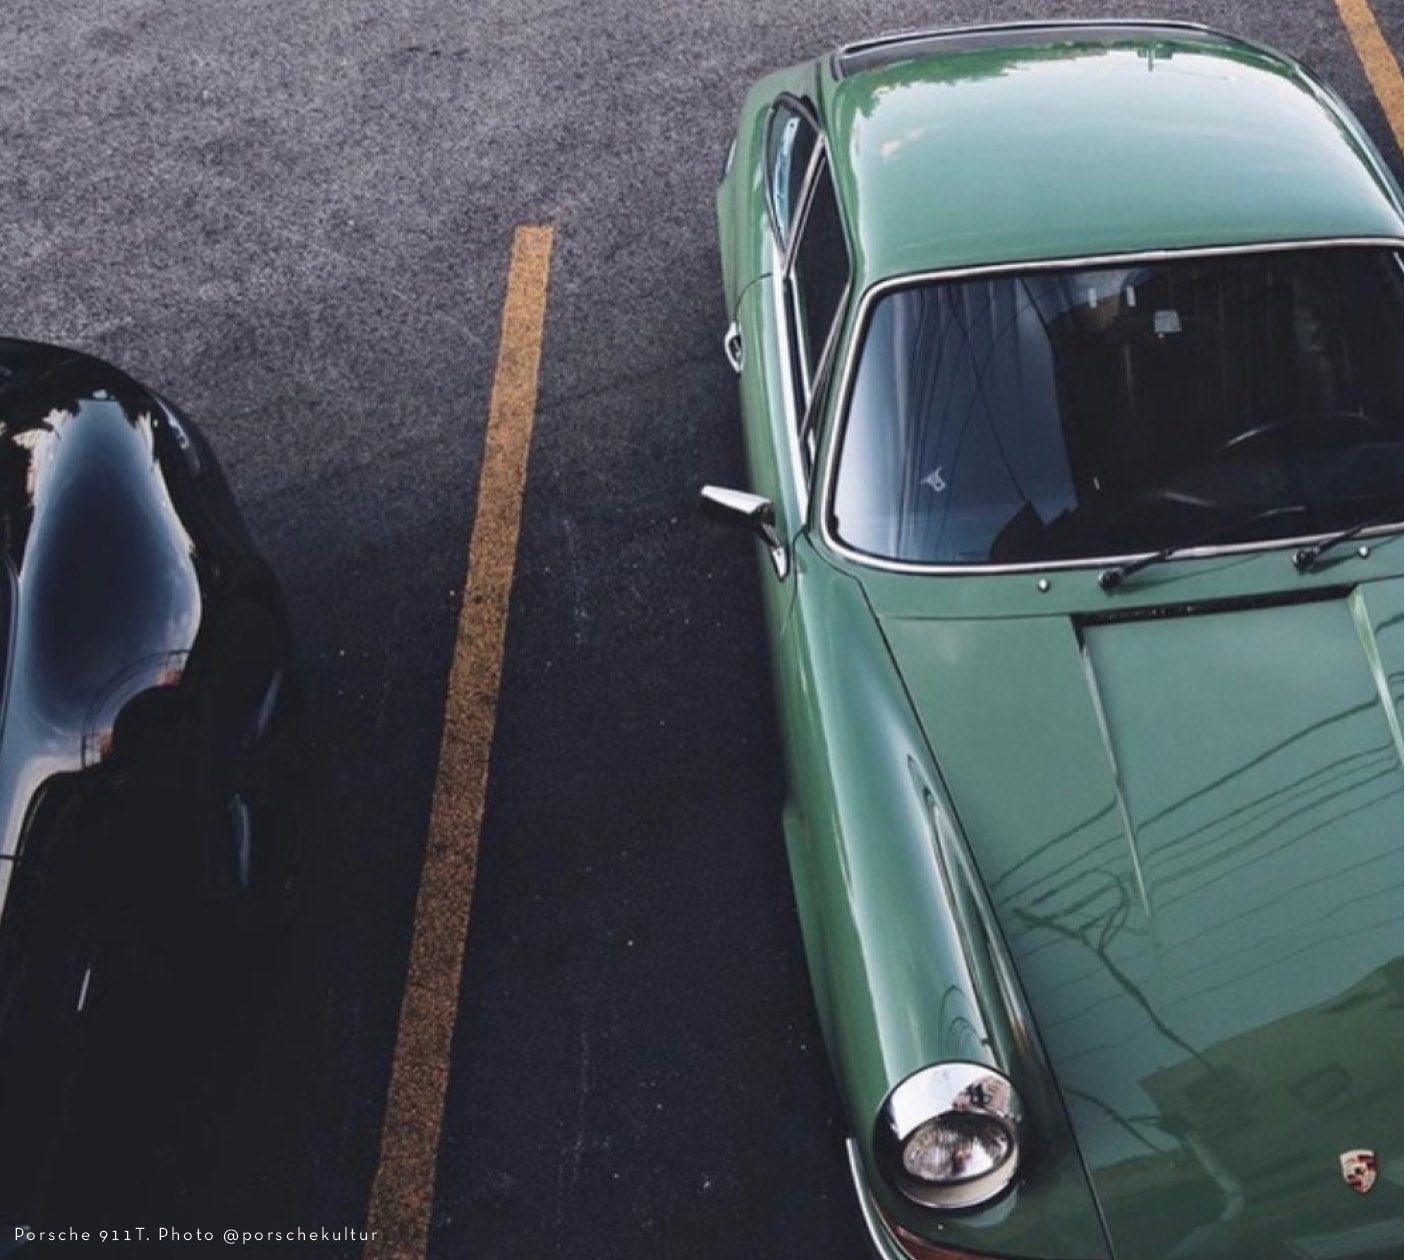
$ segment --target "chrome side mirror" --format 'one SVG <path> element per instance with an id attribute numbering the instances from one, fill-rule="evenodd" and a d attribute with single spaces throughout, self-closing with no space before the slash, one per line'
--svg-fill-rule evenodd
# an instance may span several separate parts
<path id="1" fill-rule="evenodd" d="M 761 496 L 738 490 L 708 485 L 703 487 L 701 493 L 705 512 L 721 521 L 744 526 L 760 537 L 767 547 L 778 577 L 785 579 L 789 570 L 788 551 L 775 526 L 775 510 L 772 501 Z"/>

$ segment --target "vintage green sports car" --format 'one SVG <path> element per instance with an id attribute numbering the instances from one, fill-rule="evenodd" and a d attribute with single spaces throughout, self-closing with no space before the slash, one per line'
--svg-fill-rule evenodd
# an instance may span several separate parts
<path id="1" fill-rule="evenodd" d="M 748 95 L 717 202 L 732 365 L 738 370 L 751 491 L 705 489 L 711 508 L 757 533 L 789 785 L 784 827 L 818 1012 L 852 1133 L 850 1164 L 873 1245 L 882 1257 L 1228 1258 L 1399 1256 L 1402 1226 L 1402 287 L 1399 189 L 1360 126 L 1330 90 L 1293 60 L 1250 42 L 1176 23 L 986 27 L 875 40 L 764 79 Z"/>

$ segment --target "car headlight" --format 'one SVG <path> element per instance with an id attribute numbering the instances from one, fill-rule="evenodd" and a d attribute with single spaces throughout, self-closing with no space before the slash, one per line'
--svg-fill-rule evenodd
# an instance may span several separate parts
<path id="1" fill-rule="evenodd" d="M 1021 1109 L 1018 1097 L 1009 1080 L 991 1067 L 969 1063 L 946 1063 L 924 1068 L 900 1083 L 889 1096 L 877 1122 L 875 1150 L 885 1175 L 904 1196 L 927 1207 L 951 1210 L 978 1206 L 1000 1195 L 1013 1181 L 1019 1166 Z"/>

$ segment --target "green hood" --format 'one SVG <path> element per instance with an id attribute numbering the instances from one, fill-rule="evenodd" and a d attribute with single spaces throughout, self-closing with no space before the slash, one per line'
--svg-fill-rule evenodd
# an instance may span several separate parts
<path id="1" fill-rule="evenodd" d="M 1401 885 L 1400 588 L 1391 580 L 1304 602 L 1116 619 L 1055 615 L 958 620 L 876 610 L 988 889 L 1048 1054 L 1119 1260 L 1165 1257 L 1302 1257 L 1398 1255 L 1401 1224 Z M 1377 1152 L 1381 1178 L 1367 1197 L 1345 1186 L 1338 1156 L 1359 1147 Z"/>

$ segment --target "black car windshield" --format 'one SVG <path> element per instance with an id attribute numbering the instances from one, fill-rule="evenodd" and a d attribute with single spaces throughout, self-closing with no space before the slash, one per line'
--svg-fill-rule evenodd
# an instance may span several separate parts
<path id="1" fill-rule="evenodd" d="M 917 283 L 879 297 L 867 322 L 841 438 L 830 522 L 838 541 L 870 556 L 923 564 L 1023 564 L 1100 559 L 1173 546 L 1211 535 L 1222 546 L 1328 533 L 1369 520 L 1400 519 L 1402 492 L 1402 278 L 1399 251 L 1381 247 L 1337 246 L 1213 255 Z"/>

